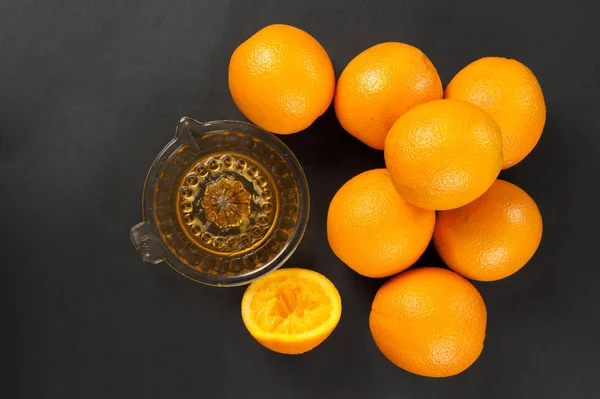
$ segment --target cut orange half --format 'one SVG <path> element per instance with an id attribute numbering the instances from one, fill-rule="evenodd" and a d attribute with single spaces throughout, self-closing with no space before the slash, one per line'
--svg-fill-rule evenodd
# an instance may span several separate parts
<path id="1" fill-rule="evenodd" d="M 242 316 L 244 324 L 252 336 L 264 346 L 276 352 L 288 354 L 301 354 L 314 348 L 326 339 L 335 328 L 341 316 L 341 297 L 332 282 L 322 275 L 314 271 L 297 268 L 289 268 L 276 271 L 252 283 L 245 292 L 242 301 Z"/>

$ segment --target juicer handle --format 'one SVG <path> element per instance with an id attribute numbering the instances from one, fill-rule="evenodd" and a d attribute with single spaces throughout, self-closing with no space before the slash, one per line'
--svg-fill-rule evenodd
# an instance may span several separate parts
<path id="1" fill-rule="evenodd" d="M 151 222 L 144 221 L 134 226 L 130 231 L 130 236 L 136 250 L 144 262 L 155 264 L 162 262 L 165 258 L 166 253 L 165 248 L 160 239 L 156 237 L 152 230 Z"/>

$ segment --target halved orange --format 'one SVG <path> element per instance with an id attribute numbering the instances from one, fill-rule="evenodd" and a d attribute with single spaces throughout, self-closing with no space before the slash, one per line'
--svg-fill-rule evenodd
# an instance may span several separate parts
<path id="1" fill-rule="evenodd" d="M 331 281 L 321 274 L 311 270 L 296 268 L 289 268 L 276 271 L 252 283 L 248 288 L 243 296 L 241 309 L 243 322 L 250 333 L 256 340 L 264 346 L 276 352 L 287 354 L 301 354 L 314 348 L 324 341 L 336 327 L 341 315 L 341 298 L 336 288 Z"/>

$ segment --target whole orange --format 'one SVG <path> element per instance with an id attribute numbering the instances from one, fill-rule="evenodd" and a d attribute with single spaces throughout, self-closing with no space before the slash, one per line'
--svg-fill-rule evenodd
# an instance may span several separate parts
<path id="1" fill-rule="evenodd" d="M 481 281 L 492 281 L 504 278 L 513 274 L 522 268 L 532 257 L 540 244 L 542 233 L 542 217 L 535 202 L 525 191 L 513 184 L 498 179 L 480 198 L 458 209 L 439 212 L 434 234 L 434 241 L 437 251 L 446 264 L 454 271 L 468 278 Z"/>
<path id="2" fill-rule="evenodd" d="M 481 107 L 494 117 L 501 129 L 502 133 L 504 157 L 503 169 L 509 168 L 524 159 L 532 150 L 539 140 L 544 127 L 546 116 L 546 108 L 542 91 L 537 79 L 530 69 L 516 60 L 496 57 L 486 57 L 473 62 L 460 71 L 451 81 L 448 85 L 445 92 L 445 98 L 468 101 Z"/>
<path id="3" fill-rule="evenodd" d="M 412 46 L 396 42 L 389 42 L 376 45 L 364 51 L 350 61 L 339 78 L 334 101 L 337 118 L 346 131 L 373 148 L 383 150 L 385 138 L 392 124 L 404 113 L 417 105 L 443 97 L 443 90 L 440 78 L 434 66 L 422 51 Z"/>
<path id="4" fill-rule="evenodd" d="M 329 56 L 319 42 L 306 32 L 292 26 L 277 24 L 263 28 L 239 46 L 232 55 L 229 66 L 229 88 L 234 101 L 243 114 L 251 121 L 261 127 L 274 133 L 287 134 L 298 132 L 308 127 L 327 110 L 333 98 L 335 86 L 334 71 Z"/>
<path id="5" fill-rule="evenodd" d="M 395 190 L 385 169 L 378 169 L 365 172 L 353 178 L 343 185 L 335 195 L 330 204 L 327 222 L 327 232 L 329 243 L 336 256 L 359 274 L 370 277 L 386 277 L 397 273 L 409 267 L 422 255 L 431 239 L 435 221 L 435 212 L 418 208 L 405 202 Z"/>
<path id="6" fill-rule="evenodd" d="M 493 118 L 480 108 L 466 102 L 454 100 L 437 100 L 420 105 L 401 116 L 391 128 L 385 143 L 385 162 L 394 186 L 406 201 L 423 208 L 439 210 L 457 208 L 470 202 L 485 192 L 498 176 L 503 162 L 501 136 L 500 130 Z"/>
<path id="7" fill-rule="evenodd" d="M 455 273 L 445 269 L 428 267 L 410 270 L 391 279 L 380 288 L 375 297 L 370 315 L 370 329 L 376 345 L 389 360 L 399 367 L 414 374 L 431 377 L 445 377 L 459 374 L 473 364 L 482 352 L 485 335 L 487 314 L 485 304 L 477 289 L 467 280 Z"/>

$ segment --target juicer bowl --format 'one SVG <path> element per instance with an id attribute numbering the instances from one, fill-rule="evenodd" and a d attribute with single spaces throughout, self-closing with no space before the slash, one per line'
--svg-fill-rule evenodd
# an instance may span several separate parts
<path id="1" fill-rule="evenodd" d="M 203 123 L 184 116 L 178 124 L 175 137 L 160 152 L 151 166 L 145 182 L 142 198 L 142 221 L 129 231 L 133 243 L 142 260 L 154 264 L 164 262 L 183 275 L 197 282 L 214 286 L 234 286 L 246 284 L 280 267 L 293 253 L 303 237 L 309 216 L 309 190 L 304 173 L 297 159 L 286 145 L 272 134 L 252 124 L 236 121 L 216 121 Z"/>

